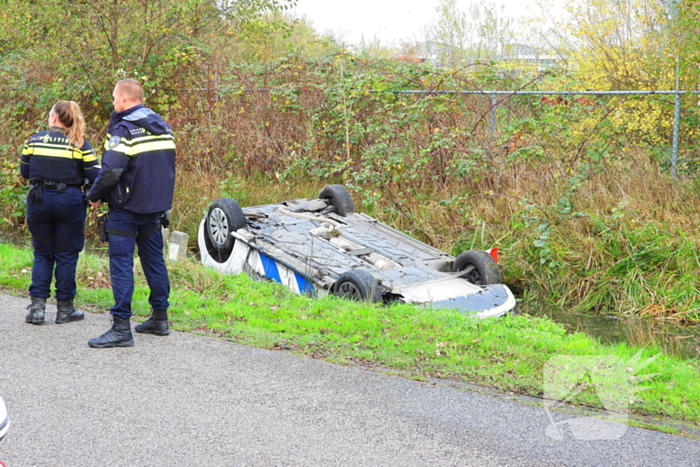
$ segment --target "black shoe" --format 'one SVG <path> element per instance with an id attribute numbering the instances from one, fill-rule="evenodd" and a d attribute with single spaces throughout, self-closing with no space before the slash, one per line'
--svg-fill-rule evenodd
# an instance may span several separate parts
<path id="1" fill-rule="evenodd" d="M 70 322 L 83 320 L 85 316 L 83 312 L 74 308 L 73 299 L 67 300 L 57 300 L 57 313 L 55 323 L 58 324 L 62 324 Z"/>
<path id="2" fill-rule="evenodd" d="M 135 326 L 135 331 L 141 333 L 148 333 L 160 336 L 165 336 L 169 334 L 169 331 L 167 315 L 167 310 L 157 310 L 153 309 L 151 315 L 148 320 Z"/>
<path id="3" fill-rule="evenodd" d="M 26 308 L 30 311 L 25 317 L 25 322 L 31 324 L 40 325 L 44 324 L 45 320 L 45 309 L 47 298 L 30 297 L 31 299 L 31 304 Z"/>
<path id="4" fill-rule="evenodd" d="M 134 345 L 129 319 L 120 318 L 116 316 L 113 316 L 113 324 L 111 329 L 99 337 L 88 340 L 88 345 L 93 348 L 129 347 Z"/>

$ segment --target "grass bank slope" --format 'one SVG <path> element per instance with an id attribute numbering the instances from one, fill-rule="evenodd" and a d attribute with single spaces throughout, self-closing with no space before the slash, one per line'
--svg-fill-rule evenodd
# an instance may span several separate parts
<path id="1" fill-rule="evenodd" d="M 700 366 L 697 360 L 685 360 L 664 354 L 658 348 L 636 348 L 625 345 L 605 345 L 582 333 L 568 334 L 563 327 L 547 319 L 516 315 L 492 320 L 471 319 L 457 312 L 404 305 L 378 306 L 330 297 L 319 299 L 297 296 L 275 283 L 256 282 L 245 276 L 224 276 L 204 268 L 193 259 L 169 264 L 172 287 L 170 316 L 173 329 L 205 334 L 256 347 L 284 350 L 339 364 L 362 364 L 421 380 L 434 377 L 463 381 L 521 394 L 540 396 L 548 394 L 548 388 L 564 386 L 571 376 L 559 363 L 572 359 L 598 367 L 616 361 L 625 380 L 633 399 L 628 408 L 636 414 L 663 416 L 696 424 L 700 422 Z M 79 263 L 79 293 L 75 302 L 92 311 L 106 310 L 113 304 L 105 255 L 84 253 Z M 0 287 L 13 293 L 25 293 L 31 278 L 32 255 L 30 249 L 0 243 Z M 576 385 L 578 393 L 568 401 L 579 405 L 602 408 L 603 404 L 591 379 L 581 378 Z M 134 310 L 137 320 L 149 314 L 145 281 L 137 267 Z M 561 383 L 551 379 L 553 373 L 562 378 Z M 17 310 L 17 319 L 23 319 L 24 310 Z"/>

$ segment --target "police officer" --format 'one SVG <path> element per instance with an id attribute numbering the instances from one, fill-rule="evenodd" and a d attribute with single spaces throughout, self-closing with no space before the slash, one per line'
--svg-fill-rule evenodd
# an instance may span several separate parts
<path id="1" fill-rule="evenodd" d="M 57 311 L 55 323 L 59 324 L 82 320 L 85 313 L 74 308 L 73 302 L 76 291 L 76 268 L 79 254 L 84 245 L 84 228 L 87 206 L 82 189 L 85 182 L 92 183 L 98 174 L 100 167 L 92 147 L 84 136 L 86 126 L 84 117 L 77 103 L 73 101 L 58 101 L 50 111 L 48 119 L 49 129 L 32 135 L 21 150 L 20 172 L 23 177 L 30 180 L 30 188 L 27 198 L 27 218 L 34 251 L 32 281 L 29 290 L 31 300 L 25 322 L 39 325 L 45 323 L 45 308 L 55 268 Z"/>
<path id="2" fill-rule="evenodd" d="M 101 170 L 87 196 L 93 207 L 99 207 L 101 200 L 109 204 L 109 214 L 106 224 L 109 241 L 110 274 L 115 305 L 110 309 L 113 321 L 112 328 L 99 337 L 89 340 L 88 345 L 95 348 L 134 346 L 129 319 L 132 314 L 131 305 L 134 287 L 133 266 L 135 245 L 150 290 L 149 303 L 152 309 L 150 318 L 136 327 L 135 331 L 163 335 L 169 334 L 167 314 L 170 286 L 163 254 L 163 239 L 160 227 L 161 217 L 172 206 L 175 178 L 175 142 L 170 126 L 157 114 L 143 105 L 143 88 L 137 80 L 125 79 L 117 83 L 113 92 L 114 111 L 110 121 Z"/>

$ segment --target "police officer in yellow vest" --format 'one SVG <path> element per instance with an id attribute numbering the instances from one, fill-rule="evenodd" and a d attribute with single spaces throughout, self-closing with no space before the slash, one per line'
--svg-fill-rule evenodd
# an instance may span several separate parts
<path id="1" fill-rule="evenodd" d="M 56 324 L 60 324 L 84 319 L 84 313 L 74 308 L 73 302 L 76 291 L 76 270 L 79 254 L 84 245 L 84 229 L 87 206 L 82 188 L 85 183 L 92 183 L 98 174 L 100 168 L 93 149 L 84 136 L 86 126 L 83 114 L 75 101 L 58 101 L 50 111 L 48 119 L 49 129 L 32 135 L 21 150 L 20 173 L 25 178 L 32 181 L 27 198 L 27 218 L 34 251 L 32 282 L 29 288 L 31 300 L 25 322 L 38 325 L 45 323 L 45 309 L 54 273 L 57 304 Z"/>
<path id="2" fill-rule="evenodd" d="M 98 206 L 102 200 L 109 204 L 109 213 L 106 228 L 109 238 L 110 273 L 115 304 L 110 310 L 113 320 L 112 328 L 99 337 L 89 340 L 88 345 L 95 348 L 134 346 L 129 319 L 132 314 L 131 305 L 134 288 L 133 266 L 135 246 L 150 290 L 149 301 L 152 311 L 150 319 L 136 326 L 136 331 L 164 336 L 169 333 L 167 315 L 170 286 L 163 254 L 163 239 L 160 227 L 161 216 L 172 207 L 175 178 L 175 141 L 170 127 L 159 115 L 143 105 L 143 89 L 138 81 L 131 79 L 118 81 L 113 92 L 114 112 L 111 119 L 100 172 L 87 197 L 93 206 Z"/>

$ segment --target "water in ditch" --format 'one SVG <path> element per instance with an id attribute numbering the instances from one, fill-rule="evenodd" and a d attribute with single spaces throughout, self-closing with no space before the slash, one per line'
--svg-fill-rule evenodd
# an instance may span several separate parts
<path id="1" fill-rule="evenodd" d="M 520 309 L 519 313 L 526 313 L 531 316 L 547 317 L 561 324 L 570 332 L 581 332 L 597 338 L 604 343 L 618 343 L 625 342 L 632 346 L 641 347 L 655 347 L 669 354 L 691 359 L 700 359 L 700 325 L 683 324 L 675 321 L 659 319 L 648 317 L 634 317 L 611 315 L 600 315 L 573 313 L 556 306 L 536 304 L 527 304 Z"/>

